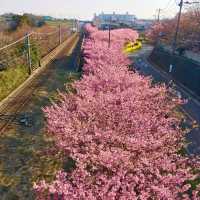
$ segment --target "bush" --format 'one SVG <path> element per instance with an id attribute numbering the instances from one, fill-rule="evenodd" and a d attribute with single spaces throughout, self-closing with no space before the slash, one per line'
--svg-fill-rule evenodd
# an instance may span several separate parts
<path id="1" fill-rule="evenodd" d="M 28 71 L 27 66 L 19 65 L 17 66 L 14 67 L 16 68 L 9 68 L 4 71 L 0 71 L 0 100 L 4 99 L 7 96 L 16 88 L 22 83 L 25 81 L 28 76 Z"/>

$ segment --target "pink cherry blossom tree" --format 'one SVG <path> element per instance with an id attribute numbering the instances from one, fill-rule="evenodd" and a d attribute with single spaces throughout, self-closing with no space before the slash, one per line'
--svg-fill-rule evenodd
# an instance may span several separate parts
<path id="1" fill-rule="evenodd" d="M 44 109 L 47 121 L 48 134 L 54 138 L 57 148 L 65 152 L 66 156 L 74 160 L 75 166 L 69 172 L 59 171 L 56 178 L 51 184 L 42 181 L 34 185 L 38 200 L 51 199 L 73 200 L 77 199 L 84 200 L 149 200 L 153 199 L 164 200 L 179 200 L 200 199 L 199 195 L 200 187 L 192 188 L 189 181 L 197 179 L 199 175 L 194 173 L 194 168 L 197 173 L 200 167 L 198 158 L 188 158 L 177 154 L 178 150 L 184 147 L 184 136 L 180 126 L 180 122 L 177 118 L 173 117 L 172 110 L 179 104 L 183 102 L 178 99 L 174 99 L 169 95 L 165 85 L 152 86 L 151 79 L 129 71 L 127 66 L 130 64 L 128 59 L 122 52 L 122 48 L 125 41 L 137 39 L 138 35 L 135 31 L 127 29 L 117 30 L 112 31 L 112 44 L 110 49 L 108 49 L 107 40 L 108 31 L 99 31 L 88 24 L 85 29 L 89 35 L 84 42 L 84 47 L 85 64 L 83 68 L 84 73 L 82 79 L 74 83 L 73 86 L 76 92 L 68 94 L 60 94 L 60 102 Z"/>

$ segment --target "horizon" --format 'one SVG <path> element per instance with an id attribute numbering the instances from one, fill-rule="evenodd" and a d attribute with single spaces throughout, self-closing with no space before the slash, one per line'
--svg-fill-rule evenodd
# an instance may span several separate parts
<path id="1" fill-rule="evenodd" d="M 32 15 L 40 17 L 51 17 L 55 19 L 59 19 L 62 20 L 66 19 L 69 20 L 73 20 L 77 18 L 70 17 L 66 18 L 66 17 L 61 18 L 50 15 L 38 14 L 26 12 L 22 13 L 8 12 L 4 12 L 6 13 L 0 13 L 0 16 L 12 14 L 15 15 L 21 15 L 21 16 L 25 14 Z M 137 19 L 142 20 L 154 20 L 151 18 L 139 18 L 136 16 Z M 87 19 L 83 20 L 85 19 L 80 19 L 80 21 L 88 21 L 92 21 L 93 18 L 89 19 Z M 125 13 L 115 13 L 115 14 L 120 15 L 127 14 Z M 97 13 L 97 16 L 103 14 L 101 13 Z M 106 13 L 102 12 L 105 14 L 112 14 L 114 13 Z M 127 13 L 130 15 L 132 15 L 132 13 Z"/>
<path id="2" fill-rule="evenodd" d="M 137 0 L 133 1 L 127 0 L 121 1 L 123 0 L 111 0 L 108 2 L 105 0 L 100 1 L 96 0 L 88 0 L 83 4 L 81 0 L 75 0 L 72 2 L 61 0 L 57 0 L 56 2 L 52 0 L 48 1 L 31 0 L 27 1 L 23 0 L 15 0 L 15 3 L 11 0 L 2 0 L 1 4 L 0 13 L 1 15 L 5 13 L 13 13 L 17 14 L 30 13 L 35 15 L 46 16 L 51 16 L 55 18 L 61 18 L 59 19 L 69 18 L 73 19 L 74 18 L 81 20 L 92 20 L 95 13 L 99 14 L 103 12 L 106 13 L 112 13 L 114 12 L 118 14 L 124 14 L 127 12 L 134 15 L 139 19 L 154 19 L 157 11 L 156 10 L 163 7 L 163 12 L 161 13 L 161 17 L 170 17 L 174 16 L 177 11 L 178 6 L 174 2 L 167 0 L 159 1 L 161 0 L 156 0 L 153 2 Z"/>

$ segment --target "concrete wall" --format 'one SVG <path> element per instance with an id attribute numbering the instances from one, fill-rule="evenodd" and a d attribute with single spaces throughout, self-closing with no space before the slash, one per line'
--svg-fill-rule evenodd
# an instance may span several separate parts
<path id="1" fill-rule="evenodd" d="M 166 51 L 161 48 L 155 48 L 152 52 L 149 58 L 149 59 L 154 63 L 160 68 L 171 75 L 173 79 L 180 83 L 187 88 L 197 95 L 200 96 L 200 65 L 199 63 L 181 56 L 173 55 Z M 172 66 L 172 71 L 169 73 L 170 67 L 171 64 Z"/>

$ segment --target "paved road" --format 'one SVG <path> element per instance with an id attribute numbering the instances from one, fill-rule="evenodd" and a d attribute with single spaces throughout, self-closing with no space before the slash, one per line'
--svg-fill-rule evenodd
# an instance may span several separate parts
<path id="1" fill-rule="evenodd" d="M 200 123 L 200 103 L 196 99 L 192 98 L 190 94 L 186 92 L 183 88 L 175 83 L 173 83 L 173 92 L 178 96 L 188 100 L 187 104 L 184 105 L 180 108 L 183 113 L 186 117 L 187 125 L 191 128 L 190 132 L 186 135 L 187 140 L 189 144 L 187 148 L 188 153 L 191 154 L 200 155 L 200 131 L 199 127 Z M 162 71 L 156 66 L 153 65 L 147 61 L 147 57 L 151 52 L 153 47 L 149 46 L 144 46 L 143 49 L 129 56 L 133 59 L 133 65 L 136 70 L 141 74 L 147 76 L 152 76 L 153 80 L 157 83 L 159 82 L 159 83 L 163 82 L 167 84 L 168 85 L 171 80 L 171 78 L 166 72 Z"/>

